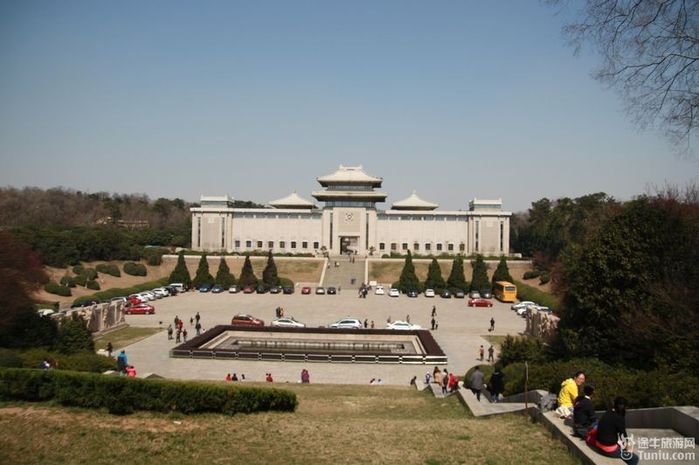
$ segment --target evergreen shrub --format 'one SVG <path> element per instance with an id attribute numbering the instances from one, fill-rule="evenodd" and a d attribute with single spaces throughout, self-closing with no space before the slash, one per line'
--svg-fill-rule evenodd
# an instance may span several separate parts
<path id="1" fill-rule="evenodd" d="M 71 291 L 69 287 L 53 282 L 48 282 L 44 287 L 45 291 L 56 295 L 63 296 L 71 296 Z"/>
<path id="2" fill-rule="evenodd" d="M 127 262 L 123 264 L 123 269 L 125 273 L 133 276 L 147 276 L 147 271 L 145 265 L 139 263 L 131 262 Z"/>

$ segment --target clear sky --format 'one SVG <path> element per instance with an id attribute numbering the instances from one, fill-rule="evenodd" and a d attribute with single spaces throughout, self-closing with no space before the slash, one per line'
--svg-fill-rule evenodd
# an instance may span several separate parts
<path id="1" fill-rule="evenodd" d="M 307 198 L 319 187 L 314 178 L 333 172 L 339 164 L 362 165 L 369 174 L 383 177 L 389 205 L 413 192 L 445 209 L 466 209 L 469 198 L 502 198 L 506 210 L 521 211 L 541 197 L 575 196 L 602 191 L 623 200 L 644 192 L 649 184 L 671 183 L 680 186 L 699 178 L 698 158 L 678 158 L 666 140 L 651 130 L 640 133 L 627 118 L 617 95 L 589 77 L 598 61 L 590 52 L 576 58 L 560 36 L 564 18 L 537 1 L 287 1 L 68 1 L 0 0 L 0 186 L 66 187 L 93 192 L 137 193 L 196 201 L 201 194 L 230 194 L 233 198 L 266 202 L 295 191 Z"/>

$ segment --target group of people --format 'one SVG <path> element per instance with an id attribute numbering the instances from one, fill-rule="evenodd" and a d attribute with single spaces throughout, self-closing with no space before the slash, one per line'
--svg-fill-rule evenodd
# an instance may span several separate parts
<path id="1" fill-rule="evenodd" d="M 454 392 L 458 389 L 458 379 L 454 373 L 449 371 L 445 368 L 442 372 L 436 365 L 431 375 L 430 373 L 425 373 L 425 383 L 427 384 L 434 383 L 440 386 L 443 394 Z"/>
<path id="2" fill-rule="evenodd" d="M 487 389 L 490 394 L 492 402 L 498 402 L 504 390 L 504 375 L 501 370 L 500 364 L 499 363 L 494 366 L 494 371 L 487 384 L 485 381 L 485 375 L 477 365 L 469 379 L 469 385 L 472 392 L 476 397 L 479 402 L 483 391 Z"/>
<path id="3" fill-rule="evenodd" d="M 593 384 L 585 384 L 586 378 L 584 371 L 577 371 L 574 376 L 563 381 L 558 397 L 558 407 L 555 411 L 560 417 L 573 422 L 573 432 L 599 453 L 607 457 L 618 458 L 631 465 L 636 465 L 640 458 L 632 452 L 632 448 L 626 441 L 627 435 L 625 423 L 626 401 L 623 397 L 616 397 L 608 407 L 606 412 L 598 420 L 592 399 L 595 389 Z M 582 393 L 579 391 L 582 385 Z"/>
<path id="4" fill-rule="evenodd" d="M 488 350 L 488 362 L 494 362 L 494 348 L 491 344 Z M 480 345 L 479 350 L 479 357 L 480 361 L 484 361 L 485 350 L 483 345 Z"/>
<path id="5" fill-rule="evenodd" d="M 172 323 L 167 327 L 168 340 L 172 340 L 174 334 L 176 343 L 187 342 L 188 332 L 184 325 L 184 320 L 180 319 L 177 314 L 174 319 L 174 329 Z M 190 326 L 194 326 L 197 336 L 201 335 L 202 332 L 201 317 L 198 311 L 195 316 L 190 318 Z"/>
<path id="6" fill-rule="evenodd" d="M 117 358 L 117 369 L 120 375 L 134 378 L 138 375 L 134 366 L 128 364 L 128 359 L 125 350 L 121 350 Z"/>
<path id="7" fill-rule="evenodd" d="M 225 382 L 236 382 L 241 381 L 241 382 L 246 380 L 245 374 L 241 374 L 240 377 L 235 373 L 228 373 L 225 378 Z M 304 384 L 310 384 L 310 375 L 308 369 L 302 369 L 300 376 L 300 382 Z M 270 383 L 274 382 L 274 380 L 271 372 L 267 372 L 265 375 L 265 381 Z"/>
<path id="8" fill-rule="evenodd" d="M 245 381 L 245 375 L 241 374 L 240 378 L 236 375 L 238 374 L 234 372 L 233 374 L 229 373 L 226 375 L 225 380 L 228 382 L 230 382 Z"/>

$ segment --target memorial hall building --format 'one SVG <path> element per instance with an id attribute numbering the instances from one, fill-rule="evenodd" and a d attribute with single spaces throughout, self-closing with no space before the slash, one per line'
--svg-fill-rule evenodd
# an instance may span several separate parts
<path id="1" fill-rule="evenodd" d="M 230 196 L 202 196 L 199 207 L 192 207 L 192 249 L 200 251 L 236 253 L 271 250 L 275 253 L 338 255 L 348 253 L 379 256 L 393 252 L 404 254 L 409 250 L 415 254 L 426 255 L 455 254 L 509 255 L 510 212 L 502 211 L 502 199 L 492 200 L 474 199 L 468 203 L 468 209 L 455 211 L 438 210 L 438 205 L 421 198 L 414 192 L 407 198 L 392 203 L 390 209 L 382 209 L 377 205 L 385 202 L 388 194 L 381 190 L 383 179 L 367 174 L 362 167 L 347 167 L 341 165 L 336 172 L 316 178 L 322 189 L 311 194 L 315 200 L 323 203 L 320 207 L 295 193 L 269 203 L 266 208 L 234 208 Z"/>

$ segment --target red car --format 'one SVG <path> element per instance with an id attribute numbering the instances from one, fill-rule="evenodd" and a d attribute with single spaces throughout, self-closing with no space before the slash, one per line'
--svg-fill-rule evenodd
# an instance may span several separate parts
<path id="1" fill-rule="evenodd" d="M 258 319 L 253 316 L 244 314 L 235 315 L 232 319 L 231 325 L 248 326 L 264 326 L 265 324 L 263 320 Z"/>
<path id="2" fill-rule="evenodd" d="M 134 296 L 129 296 L 127 299 L 127 303 L 131 305 L 138 305 L 142 303 L 143 303 L 142 300 Z"/>
<path id="3" fill-rule="evenodd" d="M 303 287 L 301 293 L 305 295 L 307 295 L 311 294 L 311 288 L 309 287 Z"/>
<path id="4" fill-rule="evenodd" d="M 470 299 L 468 302 L 468 306 L 471 307 L 492 307 L 493 303 L 489 300 L 481 298 L 473 298 L 475 299 Z"/>
<path id="5" fill-rule="evenodd" d="M 151 305 L 143 303 L 127 307 L 125 311 L 126 314 L 155 314 L 155 308 Z"/>
<path id="6" fill-rule="evenodd" d="M 250 294 L 254 293 L 255 289 L 254 288 L 250 286 L 246 286 L 243 290 L 243 293 L 246 294 Z"/>

